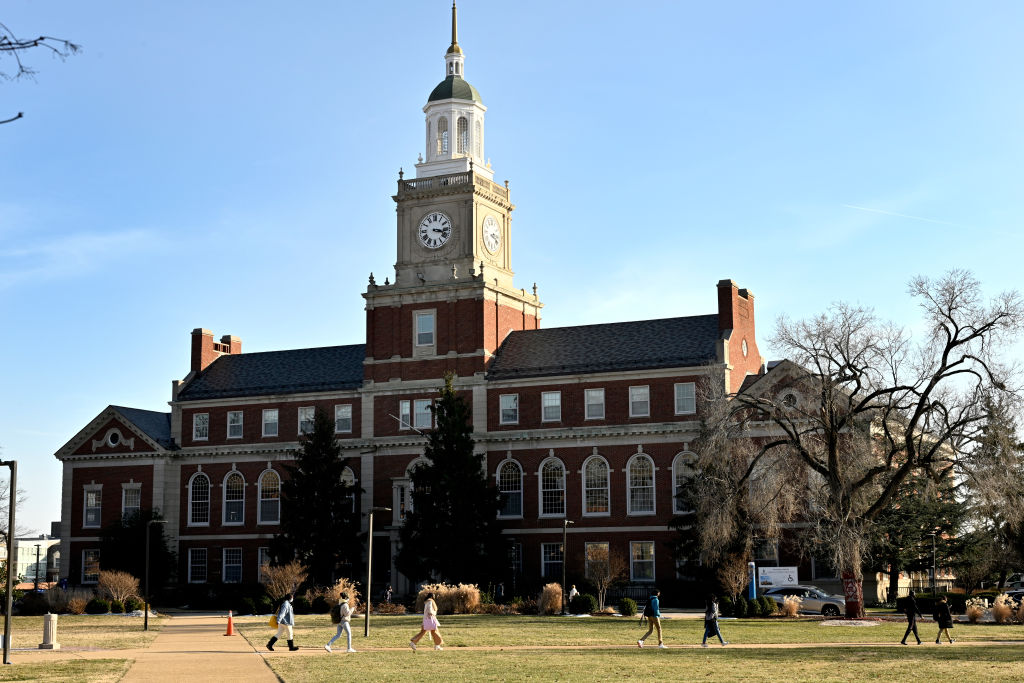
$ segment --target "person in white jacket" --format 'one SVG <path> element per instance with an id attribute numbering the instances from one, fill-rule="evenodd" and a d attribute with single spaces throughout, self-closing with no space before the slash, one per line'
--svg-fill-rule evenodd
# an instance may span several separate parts
<path id="1" fill-rule="evenodd" d="M 352 646 L 352 638 L 350 622 L 352 610 L 349 604 L 349 596 L 347 592 L 342 592 L 340 596 L 340 601 L 336 608 L 340 617 L 340 621 L 337 625 L 337 632 L 323 648 L 328 652 L 332 652 L 331 646 L 344 632 L 347 638 L 347 648 L 346 652 L 351 653 L 357 652 Z"/>

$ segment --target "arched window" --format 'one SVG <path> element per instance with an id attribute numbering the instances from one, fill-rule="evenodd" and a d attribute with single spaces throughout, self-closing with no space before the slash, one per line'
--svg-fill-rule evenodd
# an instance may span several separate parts
<path id="1" fill-rule="evenodd" d="M 468 120 L 464 117 L 459 117 L 457 121 L 457 152 L 460 154 L 465 154 L 469 153 L 469 135 Z"/>
<path id="2" fill-rule="evenodd" d="M 449 138 L 448 121 L 446 117 L 442 117 L 438 119 L 437 138 L 437 154 L 447 154 L 449 150 Z"/>
<path id="3" fill-rule="evenodd" d="M 227 525 L 244 524 L 244 494 L 245 484 L 244 479 L 238 471 L 232 471 L 226 477 L 223 486 L 223 524 Z"/>
<path id="4" fill-rule="evenodd" d="M 500 495 L 501 507 L 499 511 L 499 517 L 521 518 L 523 514 L 523 505 L 522 490 L 523 474 L 522 469 L 518 462 L 510 459 L 505 461 L 498 466 L 497 481 Z"/>
<path id="5" fill-rule="evenodd" d="M 349 467 L 345 467 L 341 476 L 341 482 L 345 487 L 350 487 L 350 492 L 346 494 L 347 508 L 350 512 L 354 513 L 356 508 L 355 505 L 356 501 L 355 478 L 353 470 Z"/>
<path id="6" fill-rule="evenodd" d="M 584 462 L 583 469 L 583 496 L 584 502 L 583 515 L 607 515 L 610 511 L 609 478 L 609 469 L 607 461 L 599 455 L 593 455 Z"/>
<path id="7" fill-rule="evenodd" d="M 431 144 L 433 139 L 432 132 L 432 122 L 428 120 L 427 122 L 426 137 L 426 149 L 428 153 L 428 157 L 431 148 Z"/>
<path id="8" fill-rule="evenodd" d="M 208 525 L 210 521 L 210 482 L 208 477 L 201 472 L 192 475 L 189 484 L 189 512 L 188 525 Z"/>
<path id="9" fill-rule="evenodd" d="M 680 498 L 682 493 L 689 484 L 695 473 L 693 467 L 697 456 L 693 453 L 684 451 L 676 455 L 673 462 L 673 511 L 676 513 L 688 512 L 686 502 Z"/>
<path id="10" fill-rule="evenodd" d="M 654 464 L 648 455 L 640 453 L 632 457 L 627 466 L 627 482 L 628 514 L 653 514 L 655 510 L 654 481 Z"/>
<path id="11" fill-rule="evenodd" d="M 474 134 L 473 139 L 474 149 L 474 153 L 477 158 L 482 158 L 482 126 L 480 121 L 476 121 L 474 127 Z"/>
<path id="12" fill-rule="evenodd" d="M 565 469 L 563 463 L 557 458 L 552 457 L 542 462 L 540 470 L 540 517 L 550 516 L 565 517 Z"/>
<path id="13" fill-rule="evenodd" d="M 265 524 L 276 524 L 280 522 L 280 476 L 273 470 L 266 470 L 259 478 L 259 508 L 258 523 Z"/>

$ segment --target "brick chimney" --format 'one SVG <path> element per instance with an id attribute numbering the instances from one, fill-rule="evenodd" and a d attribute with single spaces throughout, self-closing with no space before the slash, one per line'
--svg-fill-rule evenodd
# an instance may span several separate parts
<path id="1" fill-rule="evenodd" d="M 725 354 L 724 360 L 733 368 L 733 376 L 729 383 L 732 390 L 736 390 L 744 377 L 748 374 L 759 374 L 762 363 L 755 336 L 754 295 L 747 289 L 741 289 L 731 279 L 725 279 L 718 282 L 718 323 Z"/>
<path id="2" fill-rule="evenodd" d="M 242 342 L 240 338 L 230 335 L 224 335 L 219 342 L 215 342 L 212 331 L 202 328 L 197 328 L 192 331 L 191 356 L 191 372 L 201 372 L 221 355 L 240 354 Z"/>

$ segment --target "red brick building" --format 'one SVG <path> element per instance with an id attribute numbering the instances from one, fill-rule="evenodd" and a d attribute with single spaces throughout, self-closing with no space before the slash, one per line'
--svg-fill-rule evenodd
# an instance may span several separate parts
<path id="1" fill-rule="evenodd" d="M 445 56 L 446 74 L 425 105 L 427 150 L 412 179 L 398 178 L 395 274 L 379 285 L 372 274 L 366 292 L 366 343 L 331 347 L 244 354 L 239 338 L 193 330 L 189 374 L 173 384 L 170 413 L 109 406 L 55 454 L 63 462 L 62 571 L 73 584 L 93 582 L 99 566 L 98 533 L 102 526 L 141 507 L 161 510 L 179 556 L 181 582 L 253 582 L 280 521 L 280 482 L 316 406 L 330 410 L 351 469 L 346 473 L 364 492 L 352 503 L 364 512 L 372 506 L 393 508 L 389 518 L 375 524 L 375 578 L 404 590 L 404 580 L 392 569 L 400 524 L 410 502 L 408 470 L 423 453 L 423 430 L 431 428 L 429 406 L 447 370 L 457 373 L 456 386 L 472 407 L 475 444 L 502 493 L 501 521 L 514 546 L 510 566 L 527 581 L 561 575 L 563 520 L 570 520 L 566 558 L 570 571 L 582 572 L 588 544 L 604 544 L 627 559 L 633 583 L 672 580 L 676 573 L 668 523 L 675 513 L 675 490 L 691 456 L 688 446 L 697 434 L 695 384 L 714 381 L 733 391 L 764 367 L 755 338 L 754 295 L 728 279 L 719 282 L 704 314 L 664 319 L 541 330 L 541 304 L 535 292 L 515 287 L 511 267 L 512 205 L 507 185 L 497 185 L 483 151 L 484 108 L 478 92 L 464 78 L 464 57 L 456 39 L 453 12 L 453 40 Z"/>

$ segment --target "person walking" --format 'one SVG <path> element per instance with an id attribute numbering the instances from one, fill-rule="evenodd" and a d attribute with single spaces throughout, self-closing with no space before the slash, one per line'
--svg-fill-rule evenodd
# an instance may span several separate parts
<path id="1" fill-rule="evenodd" d="M 289 593 L 282 602 L 277 611 L 276 616 L 278 624 L 278 629 L 275 635 L 267 642 L 267 650 L 274 651 L 273 645 L 282 637 L 286 637 L 289 651 L 295 651 L 299 649 L 294 643 L 293 637 L 294 615 L 292 604 L 294 597 L 294 593 Z"/>
<path id="2" fill-rule="evenodd" d="M 668 648 L 663 642 L 661 620 L 659 597 L 661 591 L 655 588 L 652 593 L 644 610 L 644 615 L 647 619 L 649 627 L 647 632 L 642 638 L 637 641 L 638 648 L 643 648 L 645 640 L 655 631 L 657 631 L 658 643 L 658 647 L 662 649 Z"/>
<path id="3" fill-rule="evenodd" d="M 409 641 L 410 646 L 413 651 L 417 651 L 417 644 L 424 634 L 430 632 L 434 645 L 434 649 L 438 651 L 442 650 L 443 641 L 439 633 L 439 624 L 436 617 L 437 611 L 437 606 L 434 599 L 435 593 L 431 592 L 426 595 L 424 603 L 424 613 L 421 631 Z"/>
<path id="4" fill-rule="evenodd" d="M 718 621 L 720 613 L 717 597 L 713 595 L 709 595 L 706 602 L 706 607 L 704 619 L 705 623 L 704 638 L 703 636 L 702 647 L 708 647 L 707 642 L 709 635 L 717 635 L 722 646 L 728 645 L 728 642 L 724 640 L 720 632 Z"/>
<path id="5" fill-rule="evenodd" d="M 568 601 L 570 602 L 579 594 L 574 583 L 568 593 Z"/>
<path id="6" fill-rule="evenodd" d="M 901 641 L 901 645 L 907 645 L 907 638 L 912 632 L 917 640 L 918 645 L 922 644 L 918 631 L 916 620 L 919 618 L 923 618 L 916 602 L 915 592 L 910 590 L 908 596 L 905 600 L 904 605 L 904 609 L 908 622 L 907 629 Z"/>
<path id="7" fill-rule="evenodd" d="M 384 592 L 384 600 L 387 604 L 391 604 L 393 593 L 392 585 L 388 584 Z"/>
<path id="8" fill-rule="evenodd" d="M 352 610 L 349 604 L 349 596 L 347 592 L 342 592 L 340 596 L 340 603 L 335 607 L 338 616 L 340 620 L 337 625 L 337 632 L 323 648 L 328 652 L 332 652 L 331 646 L 344 632 L 347 638 L 347 648 L 346 652 L 351 653 L 357 652 L 352 646 L 352 637 L 350 621 Z"/>
<path id="9" fill-rule="evenodd" d="M 951 637 L 948 629 L 953 628 L 953 622 L 946 596 L 944 594 L 936 605 L 934 616 L 939 628 L 936 640 L 936 644 L 940 644 L 943 632 L 951 644 L 955 642 Z"/>

